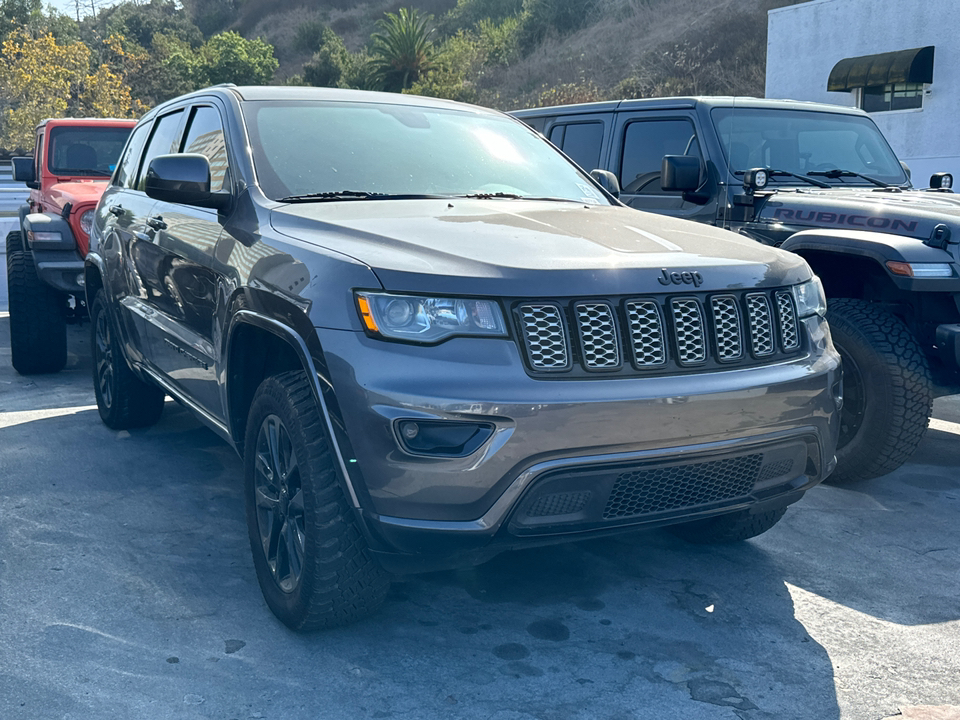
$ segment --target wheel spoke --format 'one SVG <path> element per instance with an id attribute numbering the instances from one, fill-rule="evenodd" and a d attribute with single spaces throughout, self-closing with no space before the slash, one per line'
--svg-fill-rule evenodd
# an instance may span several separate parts
<path id="1" fill-rule="evenodd" d="M 256 497 L 256 507 L 273 512 L 278 512 L 280 503 L 278 498 L 274 497 L 268 493 L 268 489 L 262 486 L 258 486 L 255 491 Z"/>

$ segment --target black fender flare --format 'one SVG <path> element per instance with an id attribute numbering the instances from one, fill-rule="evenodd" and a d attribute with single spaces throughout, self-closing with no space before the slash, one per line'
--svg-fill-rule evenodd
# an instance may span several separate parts
<path id="1" fill-rule="evenodd" d="M 226 334 L 225 351 L 225 375 L 229 377 L 228 365 L 232 356 L 232 347 L 237 330 L 242 324 L 250 325 L 275 336 L 288 344 L 298 357 L 303 368 L 307 372 L 308 378 L 313 394 L 327 431 L 348 499 L 353 507 L 358 511 L 361 507 L 356 485 L 347 464 L 341 445 L 343 439 L 337 431 L 332 419 L 331 409 L 325 396 L 325 390 L 321 377 L 306 339 L 290 325 L 247 309 L 239 309 L 231 316 Z M 225 399 L 229 430 L 234 446 L 238 447 L 236 432 L 232 418 L 233 414 L 229 406 L 229 392 Z M 326 392 L 331 395 L 334 391 L 328 377 Z"/>
<path id="2" fill-rule="evenodd" d="M 68 222 L 59 215 L 48 213 L 29 213 L 21 217 L 21 227 L 27 235 L 23 240 L 27 241 L 31 232 L 56 233 L 60 235 L 60 240 L 31 240 L 27 243 L 33 251 L 75 251 L 77 247 L 73 231 Z"/>
<path id="3" fill-rule="evenodd" d="M 780 247 L 785 250 L 802 255 L 806 252 L 827 253 L 837 257 L 854 256 L 873 260 L 898 289 L 910 292 L 960 292 L 960 278 L 957 274 L 956 261 L 949 252 L 926 245 L 917 239 L 886 233 L 852 230 L 804 230 L 789 237 Z M 947 263 L 954 267 L 954 278 L 914 278 L 892 273 L 887 266 L 886 262 L 917 263 Z"/>

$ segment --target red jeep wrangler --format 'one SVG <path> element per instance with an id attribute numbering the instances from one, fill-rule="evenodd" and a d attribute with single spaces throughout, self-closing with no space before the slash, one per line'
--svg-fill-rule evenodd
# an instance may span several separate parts
<path id="1" fill-rule="evenodd" d="M 13 158 L 13 180 L 26 183 L 31 190 L 28 203 L 19 208 L 20 228 L 7 234 L 6 244 L 12 365 L 21 374 L 58 372 L 66 363 L 66 322 L 69 317 L 81 317 L 84 311 L 83 261 L 89 249 L 89 237 L 95 208 L 117 163 L 135 120 L 84 118 L 80 119 L 47 119 L 37 126 L 34 157 Z"/>

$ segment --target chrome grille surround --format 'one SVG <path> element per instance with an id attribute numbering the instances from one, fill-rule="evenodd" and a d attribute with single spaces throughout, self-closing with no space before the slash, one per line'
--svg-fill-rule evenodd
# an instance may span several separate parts
<path id="1" fill-rule="evenodd" d="M 700 305 L 696 298 L 677 298 L 671 301 L 671 305 L 678 355 L 678 362 L 682 365 L 690 365 L 702 363 L 706 360 L 706 346 L 703 317 Z"/>
<path id="2" fill-rule="evenodd" d="M 661 366 L 666 364 L 667 358 L 663 324 L 659 304 L 651 300 L 630 300 L 625 303 L 634 363 L 641 368 Z"/>
<path id="3" fill-rule="evenodd" d="M 800 342 L 797 316 L 791 291 L 781 291 L 775 292 L 780 333 L 781 346 L 784 351 L 790 351 L 799 348 Z"/>
<path id="4" fill-rule="evenodd" d="M 761 357 L 773 354 L 775 350 L 770 303 L 766 293 L 758 292 L 746 294 L 748 316 L 753 355 Z"/>
<path id="5" fill-rule="evenodd" d="M 536 370 L 560 371 L 569 369 L 571 365 L 569 343 L 563 321 L 561 309 L 556 305 L 545 303 L 530 303 L 519 306 L 518 311 L 522 327 L 522 333 L 531 367 Z"/>
<path id="6" fill-rule="evenodd" d="M 714 296 L 711 301 L 713 313 L 716 346 L 718 359 L 722 361 L 731 361 L 739 359 L 743 356 L 743 334 L 739 306 L 736 297 L 731 295 Z"/>
<path id="7" fill-rule="evenodd" d="M 615 369 L 621 366 L 619 341 L 615 316 L 611 306 L 603 302 L 580 302 L 575 305 L 575 311 L 581 347 L 581 360 L 587 369 Z"/>

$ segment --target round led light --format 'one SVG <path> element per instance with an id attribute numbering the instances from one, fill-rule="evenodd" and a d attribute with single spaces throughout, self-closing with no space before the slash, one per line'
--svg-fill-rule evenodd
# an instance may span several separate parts
<path id="1" fill-rule="evenodd" d="M 766 170 L 758 170 L 755 175 L 754 179 L 756 187 L 760 189 L 764 188 L 767 184 L 768 180 L 768 176 Z"/>
<path id="2" fill-rule="evenodd" d="M 390 302 L 386 309 L 385 316 L 388 323 L 394 327 L 403 327 L 409 324 L 414 316 L 414 309 L 410 301 L 403 299 L 395 299 Z"/>
<path id="3" fill-rule="evenodd" d="M 942 179 L 941 184 L 941 188 L 948 189 L 952 188 L 953 176 L 950 174 L 945 174 Z"/>

